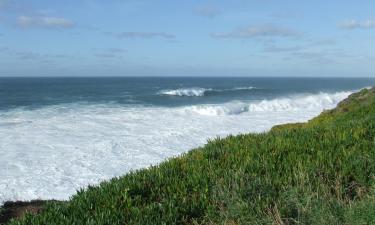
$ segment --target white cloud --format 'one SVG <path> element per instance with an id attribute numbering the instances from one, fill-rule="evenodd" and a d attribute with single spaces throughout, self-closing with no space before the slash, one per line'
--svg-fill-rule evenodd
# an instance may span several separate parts
<path id="1" fill-rule="evenodd" d="M 105 58 L 122 58 L 123 54 L 127 53 L 127 51 L 126 49 L 118 48 L 111 48 L 107 49 L 99 50 L 100 51 L 95 54 L 96 57 Z M 96 51 L 95 48 L 94 50 Z"/>
<path id="2" fill-rule="evenodd" d="M 115 58 L 120 57 L 118 55 L 109 53 L 99 53 L 95 54 L 96 57 L 105 58 Z"/>
<path id="3" fill-rule="evenodd" d="M 168 39 L 174 39 L 175 37 L 175 35 L 163 32 L 123 32 L 116 35 L 119 38 L 145 38 L 149 39 L 150 38 L 154 38 L 158 37 Z"/>
<path id="4" fill-rule="evenodd" d="M 77 57 L 72 55 L 60 54 L 52 54 L 37 52 L 29 50 L 22 50 L 6 47 L 0 47 L 0 53 L 6 53 L 8 57 L 9 56 L 13 57 L 20 60 L 40 60 L 38 61 L 45 60 L 53 60 L 51 59 L 61 60 L 65 59 L 66 60 L 72 59 Z"/>
<path id="5" fill-rule="evenodd" d="M 111 53 L 120 54 L 125 53 L 128 51 L 126 49 L 118 48 L 112 48 L 108 49 L 108 52 L 113 52 Z"/>
<path id="6" fill-rule="evenodd" d="M 348 20 L 343 22 L 339 25 L 339 26 L 344 29 L 366 29 L 375 28 L 375 20 L 358 21 L 356 20 Z"/>
<path id="7" fill-rule="evenodd" d="M 269 46 L 264 49 L 265 52 L 274 53 L 292 52 L 300 51 L 301 50 L 305 48 L 302 46 L 283 47 L 271 46 Z"/>
<path id="8" fill-rule="evenodd" d="M 70 20 L 64 18 L 52 17 L 37 17 L 21 16 L 17 18 L 17 23 L 20 27 L 27 28 L 35 27 L 50 28 L 70 28 L 74 26 L 74 23 Z"/>
<path id="9" fill-rule="evenodd" d="M 219 9 L 218 9 L 214 6 L 210 6 L 206 5 L 208 6 L 200 6 L 194 9 L 194 13 L 200 16 L 211 18 L 215 17 L 216 16 L 220 13 Z"/>
<path id="10" fill-rule="evenodd" d="M 337 41 L 333 39 L 325 39 L 321 40 L 314 41 L 309 45 L 312 46 L 329 46 L 336 45 L 337 43 Z"/>
<path id="11" fill-rule="evenodd" d="M 235 30 L 231 32 L 223 33 L 213 33 L 212 32 L 211 37 L 216 38 L 223 38 L 228 39 L 232 38 L 243 39 L 261 37 L 296 37 L 300 35 L 299 33 L 290 29 L 279 27 L 272 25 L 261 25 L 259 26 L 249 26 L 244 28 L 240 28 Z"/>

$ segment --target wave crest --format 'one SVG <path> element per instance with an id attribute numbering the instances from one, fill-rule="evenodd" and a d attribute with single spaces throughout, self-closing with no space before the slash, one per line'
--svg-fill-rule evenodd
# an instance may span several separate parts
<path id="1" fill-rule="evenodd" d="M 218 105 L 208 105 L 192 106 L 187 108 L 187 110 L 196 113 L 203 115 L 217 116 L 220 115 L 237 115 L 242 113 L 251 112 L 286 112 L 293 111 L 316 110 L 321 111 L 325 109 L 333 108 L 342 100 L 353 92 L 338 92 L 336 93 L 324 93 L 286 97 L 269 100 L 264 100 L 257 102 L 252 103 L 240 102 L 232 102 L 224 104 Z"/>
<path id="2" fill-rule="evenodd" d="M 168 90 L 163 90 L 158 93 L 162 95 L 177 96 L 182 96 L 195 97 L 199 97 L 204 96 L 205 92 L 212 89 L 198 88 L 182 88 L 178 89 Z"/>
<path id="3" fill-rule="evenodd" d="M 230 90 L 250 90 L 259 89 L 259 88 L 251 86 L 247 86 L 249 87 L 236 87 L 232 89 L 227 89 Z"/>
<path id="4" fill-rule="evenodd" d="M 182 96 L 193 97 L 200 97 L 205 96 L 208 92 L 213 93 L 227 92 L 236 91 L 242 91 L 258 89 L 260 89 L 252 86 L 242 86 L 238 87 L 222 89 L 202 88 L 199 87 L 187 88 L 172 89 L 162 90 L 157 93 L 160 95 L 177 96 L 184 97 Z"/>

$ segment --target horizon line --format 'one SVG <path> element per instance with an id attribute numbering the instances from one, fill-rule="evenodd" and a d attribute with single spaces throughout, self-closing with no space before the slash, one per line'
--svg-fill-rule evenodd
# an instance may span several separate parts
<path id="1" fill-rule="evenodd" d="M 143 75 L 133 76 L 135 75 L 127 76 L 118 76 L 114 75 L 106 76 L 101 75 L 95 76 L 90 75 L 84 76 L 86 75 L 80 76 L 42 76 L 44 75 L 36 76 L 24 76 L 20 75 L 10 76 L 1 76 L 0 74 L 0 79 L 7 78 L 62 78 L 347 78 L 368 79 L 375 79 L 375 76 L 361 76 L 357 77 L 351 76 L 239 76 L 204 76 L 190 76 L 182 75 L 184 76 L 168 75 L 157 76 L 147 75 Z"/>

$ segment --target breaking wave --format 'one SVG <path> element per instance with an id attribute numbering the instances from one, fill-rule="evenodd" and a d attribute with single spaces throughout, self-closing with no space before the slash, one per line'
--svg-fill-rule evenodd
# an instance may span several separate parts
<path id="1" fill-rule="evenodd" d="M 272 112 L 294 111 L 315 110 L 322 110 L 330 108 L 335 107 L 337 103 L 349 95 L 352 92 L 339 92 L 335 93 L 324 93 L 304 95 L 299 95 L 295 96 L 278 98 L 270 100 L 264 100 L 257 102 L 252 103 L 240 102 L 237 101 L 219 105 L 206 105 L 192 106 L 187 108 L 188 112 L 189 110 L 199 114 L 216 116 L 219 115 L 235 115 L 247 112 L 265 112 L 263 113 Z"/>
<path id="2" fill-rule="evenodd" d="M 222 89 L 202 88 L 198 87 L 188 88 L 183 88 L 166 90 L 162 90 L 158 92 L 159 95 L 178 96 L 183 97 L 181 96 L 192 97 L 200 97 L 204 96 L 208 93 L 223 92 L 240 91 L 249 90 L 260 89 L 258 88 L 250 86 L 246 87 L 236 87 L 228 89 Z"/>
<path id="3" fill-rule="evenodd" d="M 197 97 L 204 96 L 205 92 L 213 89 L 197 88 L 179 88 L 181 89 L 167 90 L 163 90 L 159 92 L 159 94 L 164 95 L 176 96 L 180 96 Z"/>
<path id="4" fill-rule="evenodd" d="M 339 92 L 335 93 L 323 93 L 285 97 L 255 102 L 247 102 L 239 101 L 213 105 L 199 105 L 179 107 L 161 107 L 121 105 L 117 104 L 83 104 L 77 103 L 46 106 L 33 110 L 19 108 L 0 112 L 0 203 L 10 200 L 54 199 L 63 200 L 68 199 L 78 188 L 96 184 L 103 180 L 122 175 L 129 171 L 159 163 L 168 158 L 185 152 L 193 148 L 203 145 L 209 138 L 222 137 L 232 134 L 266 131 L 275 125 L 291 122 L 304 122 L 319 114 L 322 110 L 335 107 L 338 102 L 348 96 L 352 92 Z M 208 89 L 181 89 L 170 93 L 177 95 L 201 95 Z"/>

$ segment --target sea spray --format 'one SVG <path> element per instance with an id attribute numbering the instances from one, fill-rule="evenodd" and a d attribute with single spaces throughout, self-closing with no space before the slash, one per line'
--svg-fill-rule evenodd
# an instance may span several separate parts
<path id="1" fill-rule="evenodd" d="M 290 122 L 303 122 L 319 114 L 322 110 L 335 107 L 338 102 L 348 96 L 351 92 L 305 94 L 251 102 L 241 101 L 234 101 L 221 104 L 197 105 L 177 107 L 135 106 L 111 103 L 105 104 L 72 103 L 47 106 L 31 110 L 23 108 L 12 109 L 0 112 L 0 134 L 1 138 L 0 147 L 0 202 L 8 200 L 56 199 L 67 199 L 79 188 L 121 175 L 131 170 L 142 168 L 159 163 L 167 158 L 178 155 L 203 144 L 210 138 L 221 137 L 231 134 L 266 131 L 275 125 Z"/>

